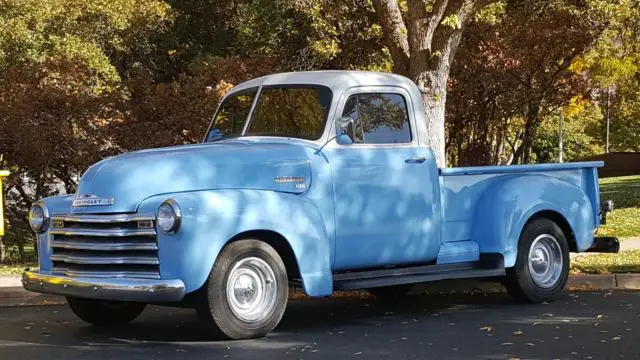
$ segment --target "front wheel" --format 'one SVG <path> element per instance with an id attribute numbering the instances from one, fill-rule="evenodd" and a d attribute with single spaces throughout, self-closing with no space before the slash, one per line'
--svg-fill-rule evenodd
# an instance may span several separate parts
<path id="1" fill-rule="evenodd" d="M 67 301 L 73 313 L 85 322 L 98 326 L 112 326 L 123 325 L 132 321 L 140 315 L 146 306 L 146 304 L 140 303 L 117 301 L 108 301 L 68 297 Z"/>
<path id="2" fill-rule="evenodd" d="M 508 291 L 516 300 L 537 303 L 553 299 L 559 293 L 563 290 L 568 279 L 569 269 L 569 250 L 566 238 L 563 232 L 555 222 L 545 218 L 540 218 L 532 221 L 525 226 L 519 240 L 517 257 L 515 266 L 508 269 L 505 284 Z"/>
<path id="3" fill-rule="evenodd" d="M 227 245 L 220 254 L 205 285 L 200 304 L 196 309 L 201 322 L 216 336 L 232 339 L 246 339 L 264 336 L 276 327 L 284 314 L 288 298 L 288 282 L 286 268 L 280 256 L 269 244 L 256 240 L 240 240 Z"/>

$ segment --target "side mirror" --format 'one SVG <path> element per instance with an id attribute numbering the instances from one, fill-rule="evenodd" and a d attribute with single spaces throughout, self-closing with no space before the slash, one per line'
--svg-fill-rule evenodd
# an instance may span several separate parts
<path id="1" fill-rule="evenodd" d="M 354 122 L 352 118 L 343 116 L 338 119 L 336 124 L 340 135 L 348 135 L 349 131 L 349 126 L 353 124 Z"/>
<path id="2" fill-rule="evenodd" d="M 336 142 L 341 145 L 349 145 L 353 143 L 352 138 L 349 133 L 349 128 L 353 126 L 354 120 L 349 117 L 340 117 L 336 122 L 336 127 L 339 133 L 336 136 Z"/>
<path id="3" fill-rule="evenodd" d="M 355 122 L 349 117 L 341 117 L 335 120 L 335 126 L 337 134 L 334 136 L 329 138 L 315 153 L 320 153 L 325 146 L 335 139 L 339 145 L 349 145 L 354 142 L 349 134 L 349 126 Z"/>

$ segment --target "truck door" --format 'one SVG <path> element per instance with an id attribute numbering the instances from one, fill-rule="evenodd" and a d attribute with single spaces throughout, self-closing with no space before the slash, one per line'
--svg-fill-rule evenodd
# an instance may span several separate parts
<path id="1" fill-rule="evenodd" d="M 410 98 L 404 90 L 397 88 L 376 88 L 348 91 L 343 97 L 337 114 L 353 119 L 349 128 L 351 144 L 335 144 L 324 151 L 329 161 L 334 182 L 334 193 L 336 238 L 334 270 L 340 270 L 428 262 L 436 259 L 440 245 L 440 215 L 438 177 L 433 154 L 429 149 L 418 147 Z"/>

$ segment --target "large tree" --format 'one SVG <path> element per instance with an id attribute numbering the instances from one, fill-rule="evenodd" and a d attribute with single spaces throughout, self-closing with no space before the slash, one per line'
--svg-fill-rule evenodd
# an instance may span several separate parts
<path id="1" fill-rule="evenodd" d="M 446 91 L 450 68 L 464 29 L 476 12 L 492 0 L 406 0 L 406 6 L 403 10 L 405 3 L 397 0 L 373 0 L 377 16 L 385 34 L 386 43 L 393 61 L 393 71 L 407 76 L 415 82 L 422 94 L 422 101 L 425 108 L 427 123 L 428 144 L 434 152 L 439 167 L 446 166 L 445 147 L 445 113 Z"/>
<path id="2" fill-rule="evenodd" d="M 535 161 L 532 146 L 539 126 L 545 117 L 558 113 L 559 108 L 581 99 L 586 102 L 590 95 L 584 72 L 575 68 L 585 53 L 601 31 L 600 22 L 586 16 L 594 12 L 592 7 L 582 4 L 574 5 L 572 1 L 512 0 L 505 4 L 504 11 L 496 23 L 473 23 L 464 36 L 452 68 L 450 97 L 447 107 L 447 151 L 449 158 L 459 165 L 474 165 L 528 163 Z"/>

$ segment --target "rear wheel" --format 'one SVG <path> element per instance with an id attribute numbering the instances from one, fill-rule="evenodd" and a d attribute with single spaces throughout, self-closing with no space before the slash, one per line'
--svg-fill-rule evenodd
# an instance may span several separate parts
<path id="1" fill-rule="evenodd" d="M 288 297 L 288 282 L 286 268 L 280 256 L 269 244 L 256 240 L 240 240 L 227 245 L 220 254 L 211 272 L 205 287 L 201 302 L 197 308 L 198 316 L 202 323 L 216 336 L 232 339 L 246 339 L 264 336 L 276 327 L 284 314 Z"/>
<path id="2" fill-rule="evenodd" d="M 123 325 L 132 321 L 140 315 L 146 306 L 146 304 L 140 303 L 117 301 L 108 301 L 68 297 L 67 301 L 73 313 L 85 322 L 98 326 L 112 326 Z"/>
<path id="3" fill-rule="evenodd" d="M 545 218 L 540 218 L 532 221 L 525 226 L 519 240 L 517 257 L 515 266 L 507 270 L 506 287 L 510 294 L 517 300 L 536 303 L 550 300 L 563 290 L 568 279 L 569 269 L 569 250 L 566 237 L 558 225 L 554 222 Z"/>

